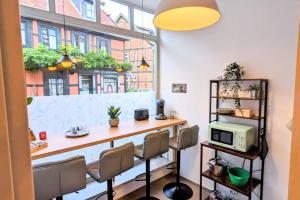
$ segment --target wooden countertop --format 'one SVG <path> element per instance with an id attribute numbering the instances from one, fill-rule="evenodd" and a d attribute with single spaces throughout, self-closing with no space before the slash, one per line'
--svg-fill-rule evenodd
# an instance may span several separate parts
<path id="1" fill-rule="evenodd" d="M 66 138 L 64 132 L 60 134 L 47 134 L 48 147 L 36 152 L 32 153 L 31 156 L 32 160 L 43 158 L 49 156 L 67 152 L 87 147 L 109 142 L 120 139 L 129 137 L 147 132 L 153 131 L 186 123 L 186 120 L 178 119 L 157 120 L 150 118 L 149 120 L 141 121 L 134 121 L 136 120 L 128 121 L 120 121 L 119 127 L 115 128 L 112 128 L 107 125 L 97 127 L 89 128 L 90 133 L 88 136 L 77 138 Z"/>

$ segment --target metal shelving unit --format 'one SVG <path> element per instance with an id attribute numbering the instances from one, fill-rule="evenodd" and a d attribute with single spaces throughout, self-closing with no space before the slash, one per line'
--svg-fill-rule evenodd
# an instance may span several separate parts
<path id="1" fill-rule="evenodd" d="M 264 171 L 265 157 L 267 150 L 266 138 L 267 120 L 268 92 L 268 79 L 244 79 L 240 80 L 226 80 L 231 81 L 252 82 L 259 83 L 260 87 L 260 94 L 259 98 L 254 98 L 242 97 L 238 99 L 242 101 L 254 101 L 258 102 L 258 116 L 253 117 L 249 118 L 244 117 L 240 117 L 233 115 L 222 115 L 216 112 L 216 111 L 220 106 L 220 100 L 229 101 L 237 98 L 231 97 L 220 97 L 220 84 L 225 80 L 210 80 L 210 95 L 209 118 L 209 122 L 220 121 L 222 117 L 230 119 L 231 118 L 239 119 L 243 120 L 243 124 L 247 120 L 249 120 L 257 122 L 257 145 L 245 153 L 233 150 L 205 142 L 201 143 L 200 166 L 200 188 L 202 187 L 202 181 L 203 177 L 209 179 L 214 182 L 214 190 L 218 189 L 217 188 L 217 184 L 220 184 L 235 191 L 248 197 L 249 200 L 253 199 L 252 198 L 252 193 L 259 185 L 260 189 L 260 194 L 259 198 L 262 200 L 263 196 Z M 231 184 L 228 176 L 222 177 L 218 177 L 212 176 L 208 170 L 203 171 L 203 149 L 206 148 L 213 149 L 215 158 L 218 156 L 218 152 L 222 152 L 242 158 L 250 161 L 250 179 L 248 184 L 243 187 L 235 186 Z M 261 173 L 260 180 L 253 177 L 253 163 L 259 157 L 261 161 Z M 200 200 L 202 200 L 202 190 L 200 189 L 200 196 Z M 214 107 L 215 111 L 213 111 L 212 111 Z"/>

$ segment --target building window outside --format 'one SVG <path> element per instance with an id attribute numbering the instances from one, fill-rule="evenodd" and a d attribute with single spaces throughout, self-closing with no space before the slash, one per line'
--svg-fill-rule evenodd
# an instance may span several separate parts
<path id="1" fill-rule="evenodd" d="M 109 75 L 105 74 L 104 74 L 102 78 L 102 84 L 101 84 L 103 88 L 103 93 L 118 93 L 119 90 L 118 85 L 118 75 L 110 74 Z"/>
<path id="2" fill-rule="evenodd" d="M 130 57 L 129 52 L 125 52 L 124 55 L 124 61 L 128 63 L 130 62 Z"/>
<path id="3" fill-rule="evenodd" d="M 68 75 L 65 73 L 47 72 L 44 73 L 45 82 L 44 87 L 46 96 L 52 96 L 67 95 L 69 94 L 68 79 Z"/>
<path id="4" fill-rule="evenodd" d="M 93 75 L 91 74 L 88 74 L 84 75 L 79 75 L 79 91 L 80 95 L 83 94 L 94 94 L 95 92 L 95 83 L 94 85 L 95 81 L 93 80 L 95 80 Z"/>
<path id="5" fill-rule="evenodd" d="M 95 19 L 95 1 L 91 0 L 83 0 L 81 6 L 81 12 L 82 16 L 88 19 L 96 20 Z"/>
<path id="6" fill-rule="evenodd" d="M 40 27 L 40 40 L 43 45 L 45 45 L 49 47 L 49 49 L 56 50 L 58 46 L 58 29 L 55 27 L 48 26 L 42 25 Z"/>
<path id="7" fill-rule="evenodd" d="M 73 31 L 72 34 L 72 45 L 75 47 L 79 48 L 81 53 L 86 53 L 87 49 L 87 37 L 85 33 Z"/>
<path id="8" fill-rule="evenodd" d="M 111 43 L 110 39 L 98 36 L 97 39 L 97 51 L 102 50 L 100 51 L 105 51 L 106 53 L 111 54 Z"/>
<path id="9" fill-rule="evenodd" d="M 29 30 L 31 26 L 30 27 L 30 22 L 26 20 L 22 20 L 21 23 L 21 29 L 22 45 L 24 47 L 31 47 L 31 43 L 30 36 L 31 36 Z"/>

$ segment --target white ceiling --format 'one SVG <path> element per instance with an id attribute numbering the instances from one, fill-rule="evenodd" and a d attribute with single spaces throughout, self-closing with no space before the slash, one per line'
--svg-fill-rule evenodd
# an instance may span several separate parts
<path id="1" fill-rule="evenodd" d="M 150 11 L 154 12 L 160 0 L 144 0 L 144 9 Z M 142 3 L 142 0 L 120 0 L 123 2 L 127 2 L 137 6 L 137 7 L 141 7 Z"/>

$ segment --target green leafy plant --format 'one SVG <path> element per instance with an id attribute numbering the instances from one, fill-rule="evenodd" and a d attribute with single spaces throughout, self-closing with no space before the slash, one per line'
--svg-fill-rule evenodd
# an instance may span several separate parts
<path id="1" fill-rule="evenodd" d="M 108 68 L 116 66 L 117 64 L 116 60 L 110 55 L 108 54 L 104 51 L 99 51 L 101 52 L 89 52 L 84 55 L 83 60 L 83 64 L 84 68 L 91 69 L 104 68 Z"/>
<path id="2" fill-rule="evenodd" d="M 130 71 L 132 69 L 133 65 L 130 63 L 127 62 L 123 63 L 117 63 L 117 68 L 123 69 L 121 70 L 123 71 Z"/>
<path id="3" fill-rule="evenodd" d="M 118 119 L 118 118 L 121 113 L 120 109 L 121 111 L 121 108 L 119 107 L 117 108 L 113 106 L 109 106 L 111 107 L 108 107 L 108 114 L 111 120 L 112 119 Z"/>
<path id="4" fill-rule="evenodd" d="M 33 100 L 33 98 L 32 97 L 28 97 L 26 100 L 27 106 L 31 105 L 31 104 Z"/>
<path id="5" fill-rule="evenodd" d="M 245 67 L 241 66 L 235 62 L 230 64 L 224 69 L 224 73 L 223 75 L 218 77 L 220 79 L 218 80 L 223 80 L 223 87 L 221 92 L 220 93 L 221 97 L 226 97 L 230 96 L 231 93 L 232 95 L 232 97 L 235 98 L 235 105 L 236 109 L 240 109 L 241 105 L 241 103 L 239 97 L 239 90 L 240 92 L 242 88 L 241 87 L 242 82 L 241 80 L 245 73 L 244 68 Z"/>
<path id="6" fill-rule="evenodd" d="M 24 48 L 23 52 L 24 56 L 24 61 L 25 69 L 28 71 L 33 71 L 31 72 L 37 71 L 44 68 L 55 65 L 55 64 L 60 57 L 60 54 L 54 51 L 50 50 L 49 49 L 49 48 L 43 45 L 40 45 L 36 48 Z"/>
<path id="7" fill-rule="evenodd" d="M 245 90 L 249 92 L 252 91 L 260 91 L 261 88 L 260 85 L 256 84 L 252 84 L 254 85 L 249 85 L 247 89 Z"/>

